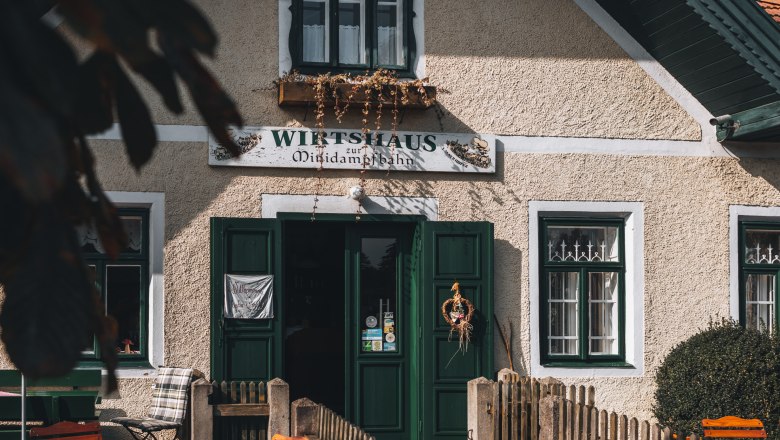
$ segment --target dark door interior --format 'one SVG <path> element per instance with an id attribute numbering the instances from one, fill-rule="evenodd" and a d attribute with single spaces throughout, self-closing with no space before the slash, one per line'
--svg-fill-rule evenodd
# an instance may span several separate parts
<path id="1" fill-rule="evenodd" d="M 345 307 L 345 231 L 343 223 L 331 222 L 289 222 L 284 229 L 285 301 L 285 377 L 290 386 L 291 400 L 306 397 L 323 404 L 340 414 L 344 414 L 345 404 L 345 349 L 344 345 Z"/>

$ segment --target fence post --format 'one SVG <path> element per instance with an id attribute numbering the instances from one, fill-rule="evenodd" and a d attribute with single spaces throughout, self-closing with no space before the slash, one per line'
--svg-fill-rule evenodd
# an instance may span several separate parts
<path id="1" fill-rule="evenodd" d="M 560 411 L 562 407 L 561 403 L 564 399 L 562 397 L 553 395 L 545 395 L 540 399 L 539 406 L 539 421 L 531 420 L 532 427 L 539 426 L 539 440 L 560 440 L 559 435 L 560 428 L 562 421 Z"/>
<path id="2" fill-rule="evenodd" d="M 267 383 L 267 388 L 269 411 L 267 438 L 271 440 L 274 434 L 290 435 L 290 413 L 289 390 L 289 385 L 280 378 L 275 378 Z"/>
<path id="3" fill-rule="evenodd" d="M 319 405 L 307 398 L 302 398 L 291 403 L 291 436 L 303 436 L 310 435 L 319 437 L 320 417 Z"/>
<path id="4" fill-rule="evenodd" d="M 493 407 L 493 381 L 482 377 L 474 379 L 467 382 L 467 427 L 470 439 L 475 440 L 494 440 L 493 433 L 493 413 L 499 409 Z"/>
<path id="5" fill-rule="evenodd" d="M 212 394 L 213 388 L 211 383 L 201 377 L 191 384 L 191 400 L 190 435 L 192 440 L 213 440 L 213 413 L 208 401 L 209 394 Z"/>

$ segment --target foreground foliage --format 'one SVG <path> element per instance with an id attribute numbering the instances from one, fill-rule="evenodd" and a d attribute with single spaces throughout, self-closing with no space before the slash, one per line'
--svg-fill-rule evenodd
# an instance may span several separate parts
<path id="1" fill-rule="evenodd" d="M 770 438 L 780 439 L 778 428 L 780 417 L 780 355 L 777 337 L 764 332 L 744 328 L 732 321 L 725 320 L 719 323 L 711 323 L 708 328 L 676 346 L 668 355 L 656 375 L 657 390 L 653 412 L 660 423 L 678 432 L 702 434 L 700 422 L 705 418 L 718 418 L 729 415 L 762 420 Z"/>
<path id="2" fill-rule="evenodd" d="M 238 151 L 227 131 L 228 124 L 241 125 L 242 120 L 233 102 L 198 60 L 197 54 L 213 56 L 218 39 L 205 18 L 186 0 L 137 0 L 129 1 L 85 0 L 51 1 L 0 1 L 0 179 L 0 229 L 0 279 L 5 295 L 0 321 L 3 343 L 14 365 L 31 377 L 62 375 L 73 368 L 92 333 L 98 337 L 107 368 L 112 374 L 117 360 L 113 344 L 117 325 L 106 317 L 81 256 L 74 225 L 94 223 L 106 252 L 114 257 L 123 246 L 125 238 L 119 218 L 96 178 L 94 160 L 84 136 L 104 131 L 118 120 L 131 164 L 138 170 L 150 159 L 157 140 L 149 110 L 125 70 L 124 65 L 150 83 L 161 96 L 168 109 L 176 114 L 183 111 L 176 80 L 182 80 L 202 117 L 220 143 L 235 155 Z M 67 27 L 93 45 L 94 52 L 80 62 L 63 35 L 40 18 L 55 4 Z"/>

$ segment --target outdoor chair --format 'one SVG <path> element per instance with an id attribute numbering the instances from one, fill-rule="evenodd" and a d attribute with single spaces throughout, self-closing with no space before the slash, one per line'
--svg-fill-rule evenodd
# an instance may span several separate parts
<path id="1" fill-rule="evenodd" d="M 121 417 L 113 418 L 111 422 L 119 424 L 129 431 L 133 437 L 139 440 L 144 440 L 150 437 L 156 440 L 155 432 L 173 429 L 177 431 L 174 439 L 178 439 L 187 410 L 188 393 L 193 373 L 193 369 L 184 368 L 160 367 L 153 387 L 152 404 L 147 417 L 136 418 L 128 417 Z"/>

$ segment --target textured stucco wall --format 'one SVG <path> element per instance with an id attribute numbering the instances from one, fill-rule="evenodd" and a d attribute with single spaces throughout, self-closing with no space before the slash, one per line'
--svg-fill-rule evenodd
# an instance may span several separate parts
<path id="1" fill-rule="evenodd" d="M 515 366 L 530 365 L 529 284 L 529 275 L 528 248 L 528 202 L 534 200 L 628 201 L 643 202 L 645 213 L 645 295 L 644 378 L 565 379 L 567 383 L 595 384 L 598 406 L 648 418 L 654 387 L 652 378 L 663 357 L 675 344 L 706 325 L 711 316 L 729 316 L 728 211 L 729 204 L 776 205 L 780 202 L 780 162 L 722 158 L 672 158 L 571 154 L 531 154 L 509 153 L 498 156 L 498 171 L 494 177 L 423 173 L 370 174 L 368 194 L 438 197 L 440 220 L 487 220 L 495 223 L 495 309 L 501 323 L 511 322 L 514 338 L 513 353 Z M 209 218 L 213 216 L 259 217 L 261 211 L 260 194 L 313 194 L 313 171 L 258 169 L 212 168 L 206 165 L 206 143 L 162 143 L 152 163 L 139 175 L 129 169 L 119 154 L 120 142 L 102 142 L 95 148 L 101 178 L 109 190 L 166 192 L 165 299 L 166 364 L 191 366 L 209 372 Z M 356 171 L 326 172 L 322 191 L 327 194 L 340 195 L 359 178 Z M 106 401 L 130 413 L 149 400 L 130 401 Z M 499 368 L 506 365 L 506 355 L 498 343 L 494 355 Z M 144 395 L 131 390 L 128 396 Z M 129 379 L 125 383 L 139 386 Z"/>
<path id="2" fill-rule="evenodd" d="M 498 172 L 492 176 L 416 173 L 370 174 L 368 194 L 438 197 L 440 220 L 487 220 L 495 223 L 495 311 L 502 323 L 512 322 L 515 365 L 529 365 L 528 200 L 594 200 L 643 202 L 645 211 L 645 377 L 632 379 L 597 379 L 586 382 L 596 385 L 598 405 L 638 416 L 649 416 L 653 387 L 652 375 L 667 351 L 717 314 L 728 315 L 728 204 L 770 205 L 780 203 L 778 163 L 771 161 L 566 154 L 554 155 L 497 154 Z M 699 140 L 700 126 L 570 0 L 473 0 L 425 1 L 425 71 L 431 82 L 440 88 L 441 111 L 407 112 L 399 129 L 520 135 L 636 139 Z M 209 218 L 214 216 L 259 217 L 261 194 L 312 194 L 316 183 L 311 170 L 209 168 L 206 143 L 161 143 L 152 162 L 139 174 L 131 169 L 120 141 L 93 141 L 100 176 L 107 190 L 165 192 L 165 363 L 209 370 Z M 222 39 L 216 60 L 207 63 L 238 103 L 248 125 L 279 126 L 298 120 L 312 126 L 314 116 L 298 109 L 279 109 L 272 81 L 278 77 L 278 6 L 274 0 L 198 0 Z M 150 402 L 152 378 L 122 379 L 119 395 L 105 398 L 103 420 L 118 415 L 142 415 Z M 202 124 L 187 96 L 185 115 L 171 116 L 142 82 L 157 124 Z M 323 193 L 341 195 L 359 179 L 357 171 L 325 172 Z M 495 356 L 499 368 L 505 365 L 505 353 L 497 344 Z M 0 367 L 11 368 L 3 354 Z M 353 117 L 344 125 L 358 126 Z"/>
<path id="3" fill-rule="evenodd" d="M 425 1 L 425 73 L 440 90 L 441 113 L 431 111 L 405 116 L 401 130 L 414 130 L 424 127 L 450 132 L 470 132 L 538 136 L 591 137 L 649 139 L 698 140 L 701 134 L 699 125 L 599 28 L 576 4 L 568 0 L 496 0 L 486 3 L 480 0 L 446 1 Z M 292 119 L 304 120 L 305 110 L 280 109 L 276 104 L 276 91 L 272 82 L 278 78 L 278 9 L 276 1 L 226 0 L 198 0 L 197 4 L 211 20 L 220 37 L 216 60 L 207 64 L 235 99 L 248 125 L 284 126 Z M 151 106 L 156 122 L 167 124 L 203 124 L 195 111 L 189 111 L 179 117 L 169 114 L 155 97 Z M 347 118 L 345 125 L 357 126 L 359 120 Z M 194 109 L 188 99 L 185 108 Z M 314 121 L 310 111 L 307 119 Z"/>

